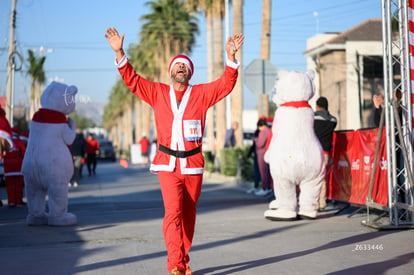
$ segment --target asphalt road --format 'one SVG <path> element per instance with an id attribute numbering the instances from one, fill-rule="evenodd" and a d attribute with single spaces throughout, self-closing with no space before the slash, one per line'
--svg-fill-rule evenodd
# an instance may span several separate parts
<path id="1" fill-rule="evenodd" d="M 205 181 L 199 203 L 196 229 L 193 246 L 190 252 L 190 264 L 195 274 L 340 274 L 414 274 L 414 230 L 377 230 L 360 224 L 367 219 L 366 212 L 342 203 L 329 204 L 328 209 L 316 220 L 301 220 L 290 222 L 271 222 L 262 217 L 270 199 L 246 194 L 247 184 L 238 182 L 234 179 L 215 175 L 205 175 Z M 124 168 L 117 163 L 100 161 L 98 165 L 97 175 L 92 177 L 84 176 L 78 188 L 71 188 L 69 192 L 69 210 L 78 216 L 78 225 L 70 227 L 29 227 L 25 225 L 26 207 L 8 208 L 5 187 L 0 187 L 0 197 L 5 205 L 0 208 L 0 274 L 149 274 L 168 274 L 166 267 L 166 254 L 162 231 L 163 206 L 157 178 L 145 168 L 137 165 Z M 379 213 L 374 212 L 369 219 L 375 219 Z M 388 222 L 383 218 L 379 222 Z"/>

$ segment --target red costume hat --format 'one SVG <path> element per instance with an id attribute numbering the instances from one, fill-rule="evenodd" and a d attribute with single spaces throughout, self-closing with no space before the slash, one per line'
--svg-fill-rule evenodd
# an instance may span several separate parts
<path id="1" fill-rule="evenodd" d="M 0 108 L 0 137 L 5 138 L 9 143 L 12 147 L 12 143 L 13 144 L 11 140 L 12 130 L 10 125 L 7 119 L 6 118 L 6 114 L 3 108 Z"/>
<path id="2" fill-rule="evenodd" d="M 176 55 L 178 56 L 174 57 L 170 63 L 169 68 L 169 74 L 171 78 L 171 75 L 172 69 L 175 64 L 179 62 L 183 63 L 188 66 L 188 67 L 190 70 L 190 79 L 194 71 L 194 67 L 192 62 L 189 57 L 188 57 L 185 55 Z"/>

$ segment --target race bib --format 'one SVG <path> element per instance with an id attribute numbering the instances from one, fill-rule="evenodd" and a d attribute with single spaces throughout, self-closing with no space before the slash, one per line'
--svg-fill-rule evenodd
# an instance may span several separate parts
<path id="1" fill-rule="evenodd" d="M 183 121 L 184 131 L 184 139 L 187 141 L 195 141 L 201 139 L 202 135 L 201 126 L 201 121 L 199 120 L 185 120 Z"/>

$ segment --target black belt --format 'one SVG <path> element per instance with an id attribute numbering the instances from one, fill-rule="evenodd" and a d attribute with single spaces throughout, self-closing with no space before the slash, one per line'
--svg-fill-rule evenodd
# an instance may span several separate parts
<path id="1" fill-rule="evenodd" d="M 160 151 L 173 156 L 180 158 L 184 158 L 195 155 L 201 152 L 201 147 L 197 147 L 189 151 L 185 151 L 173 150 L 161 144 L 159 144 L 159 149 Z"/>

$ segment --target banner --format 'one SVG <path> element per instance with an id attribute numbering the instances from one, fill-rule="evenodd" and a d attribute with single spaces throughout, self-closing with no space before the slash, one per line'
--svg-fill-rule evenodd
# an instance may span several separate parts
<path id="1" fill-rule="evenodd" d="M 368 129 L 353 131 L 347 131 L 343 132 L 337 131 L 334 134 L 333 141 L 332 160 L 328 169 L 327 197 L 333 200 L 344 201 L 356 204 L 365 205 L 369 191 L 372 171 L 373 171 L 376 146 L 378 138 L 378 128 L 373 129 Z M 380 141 L 378 163 L 375 164 L 376 170 L 372 194 L 373 201 L 386 207 L 388 203 L 387 169 L 385 144 L 385 128 Z"/>

